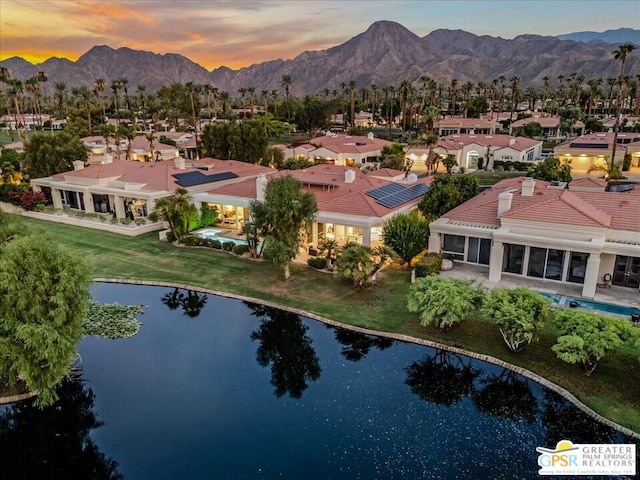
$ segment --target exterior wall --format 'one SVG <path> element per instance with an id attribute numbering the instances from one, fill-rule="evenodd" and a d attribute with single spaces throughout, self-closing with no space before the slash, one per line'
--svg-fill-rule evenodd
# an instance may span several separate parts
<path id="1" fill-rule="evenodd" d="M 554 157 L 564 160 L 570 160 L 572 172 L 587 173 L 591 167 L 605 164 L 604 163 L 605 158 L 610 158 L 612 153 L 612 149 L 582 149 L 570 148 L 567 146 L 559 146 L 554 149 Z M 621 167 L 627 150 L 623 145 L 619 145 L 616 149 L 616 163 Z"/>

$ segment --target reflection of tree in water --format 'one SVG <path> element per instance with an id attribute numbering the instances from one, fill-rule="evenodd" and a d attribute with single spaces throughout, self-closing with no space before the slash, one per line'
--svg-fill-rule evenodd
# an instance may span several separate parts
<path id="1" fill-rule="evenodd" d="M 74 375 L 61 383 L 57 390 L 59 398 L 53 405 L 42 409 L 33 406 L 33 400 L 22 401 L 11 406 L 0 415 L 0 476 L 5 479 L 19 479 L 114 480 L 124 478 L 116 471 L 117 463 L 103 454 L 90 438 L 90 431 L 102 425 L 93 411 L 94 395 L 91 389 L 85 389 L 79 375 Z"/>
<path id="2" fill-rule="evenodd" d="M 374 347 L 383 350 L 393 346 L 394 340 L 387 338 L 367 335 L 343 328 L 335 328 L 335 339 L 343 346 L 341 354 L 349 361 L 356 362 L 364 358 L 370 351 Z"/>
<path id="3" fill-rule="evenodd" d="M 405 383 L 411 387 L 412 392 L 424 400 L 440 405 L 451 406 L 460 401 L 462 397 L 470 395 L 474 389 L 474 380 L 479 376 L 480 371 L 465 364 L 460 356 L 446 351 L 437 349 L 435 354 L 431 357 L 427 357 L 421 362 L 414 362 L 406 368 L 407 376 Z"/>
<path id="4" fill-rule="evenodd" d="M 275 389 L 276 396 L 280 397 L 286 393 L 292 398 L 301 398 L 303 392 L 308 386 L 306 380 L 315 381 L 319 378 L 321 371 L 318 359 L 311 345 L 312 341 L 306 334 L 308 328 L 302 322 L 298 315 L 270 307 L 245 302 L 253 311 L 253 316 L 264 317 L 258 329 L 251 334 L 251 339 L 261 342 L 256 353 L 257 361 L 261 366 L 265 367 L 271 364 L 271 382 Z"/>
<path id="5" fill-rule="evenodd" d="M 171 292 L 163 295 L 162 302 L 171 310 L 175 310 L 179 307 L 182 307 L 184 314 L 192 318 L 198 317 L 202 309 L 206 304 L 208 298 L 206 294 L 201 294 L 191 290 L 186 290 L 186 295 L 176 288 Z"/>
<path id="6" fill-rule="evenodd" d="M 474 390 L 471 398 L 478 409 L 501 420 L 507 419 L 515 421 L 521 419 L 530 424 L 535 421 L 538 411 L 537 401 L 530 388 L 527 380 L 510 370 L 504 369 L 500 375 L 492 375 L 482 380 L 483 388 Z"/>
<path id="7" fill-rule="evenodd" d="M 592 418 L 578 408 L 571 402 L 552 390 L 544 390 L 544 406 L 542 410 L 542 423 L 546 429 L 545 444 L 555 446 L 559 440 L 569 439 L 574 443 L 613 443 L 617 435 L 616 431 Z"/>

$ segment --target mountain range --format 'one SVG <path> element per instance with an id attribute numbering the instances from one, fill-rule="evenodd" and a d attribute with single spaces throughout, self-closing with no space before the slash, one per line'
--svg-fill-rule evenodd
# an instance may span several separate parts
<path id="1" fill-rule="evenodd" d="M 24 79 L 35 76 L 40 71 L 47 73 L 49 89 L 56 82 L 64 82 L 68 88 L 92 85 L 95 79 L 104 77 L 109 85 L 116 78 L 128 78 L 130 92 L 142 83 L 149 92 L 175 82 L 213 85 L 235 97 L 239 88 L 254 87 L 256 92 L 281 90 L 282 75 L 291 75 L 291 95 L 298 96 L 316 93 L 326 88 L 341 91 L 341 84 L 355 80 L 358 86 L 377 86 L 397 85 L 404 80 L 419 81 L 420 77 L 427 75 L 442 83 L 448 83 L 455 78 L 461 84 L 467 82 L 488 82 L 502 75 L 507 79 L 519 75 L 521 84 L 535 83 L 541 85 L 545 76 L 556 82 L 558 76 L 576 73 L 588 79 L 614 77 L 619 74 L 619 63 L 612 56 L 613 45 L 604 40 L 596 41 L 586 32 L 578 32 L 573 39 L 526 34 L 510 39 L 474 34 L 460 30 L 439 29 L 421 37 L 396 22 L 380 21 L 374 23 L 364 32 L 337 46 L 322 51 L 306 51 L 290 60 L 271 60 L 235 70 L 223 66 L 210 71 L 179 54 L 160 54 L 127 48 L 114 49 L 108 46 L 95 46 L 74 62 L 55 57 L 34 65 L 17 56 L 3 61 L 0 65 L 9 69 L 13 78 Z M 627 57 L 626 72 L 632 74 L 640 73 L 640 55 L 632 53 Z M 640 30 L 624 29 L 627 37 L 640 34 Z"/>

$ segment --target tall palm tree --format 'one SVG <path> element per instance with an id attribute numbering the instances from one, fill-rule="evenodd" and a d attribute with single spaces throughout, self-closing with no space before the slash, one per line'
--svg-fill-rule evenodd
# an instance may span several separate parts
<path id="1" fill-rule="evenodd" d="M 118 79 L 119 84 L 123 91 L 125 98 L 125 104 L 128 111 L 132 110 L 131 109 L 130 101 L 128 95 L 128 86 L 129 80 L 125 77 L 121 77 L 123 78 Z"/>
<path id="2" fill-rule="evenodd" d="M 30 99 L 32 115 L 34 117 L 38 116 L 39 120 L 38 125 L 40 129 L 42 126 L 39 105 L 39 98 L 40 84 L 37 77 L 31 77 L 25 81 L 24 88 L 30 95 L 31 99 Z"/>
<path id="3" fill-rule="evenodd" d="M 541 98 L 542 103 L 541 110 L 545 112 L 547 98 L 549 91 L 550 82 L 550 78 L 547 74 L 541 79 L 543 80 L 543 84 L 542 99 Z"/>
<path id="4" fill-rule="evenodd" d="M 72 93 L 75 98 L 76 104 L 78 108 L 85 108 L 87 116 L 89 137 L 93 134 L 92 123 L 92 118 L 91 113 L 93 105 L 93 101 L 95 97 L 95 92 L 89 89 L 85 86 L 72 89 Z"/>
<path id="5" fill-rule="evenodd" d="M 119 108 L 119 104 L 118 93 L 121 87 L 121 85 L 120 80 L 114 80 L 111 85 L 110 88 L 113 94 L 114 98 L 114 106 L 116 117 L 116 121 L 118 125 L 120 123 Z"/>
<path id="6" fill-rule="evenodd" d="M 455 78 L 453 78 L 450 85 L 450 101 L 449 110 L 451 110 L 451 115 L 455 117 L 456 109 L 457 98 L 458 80 Z"/>
<path id="7" fill-rule="evenodd" d="M 290 90 L 292 82 L 291 74 L 283 74 L 281 80 L 281 85 L 285 90 L 287 118 L 288 122 L 290 119 L 290 111 L 289 100 Z"/>
<path id="8" fill-rule="evenodd" d="M 106 115 L 104 99 L 102 97 L 102 93 L 107 89 L 107 83 L 105 79 L 101 78 L 96 78 L 93 83 L 93 89 L 102 107 L 103 115 L 103 122 L 106 122 Z"/>
<path id="9" fill-rule="evenodd" d="M 248 87 L 247 90 L 248 95 L 249 93 L 250 103 L 250 118 L 253 117 L 254 112 L 255 96 L 255 87 Z"/>
<path id="10" fill-rule="evenodd" d="M 513 120 L 513 115 L 516 109 L 518 104 L 519 94 L 519 90 L 520 76 L 513 76 L 510 80 L 512 84 L 511 89 L 511 103 L 510 120 Z"/>
<path id="11" fill-rule="evenodd" d="M 355 99 L 357 88 L 357 84 L 355 80 L 351 80 L 349 83 L 350 102 L 351 108 L 350 107 L 351 117 L 351 128 L 354 129 L 355 127 Z"/>
<path id="12" fill-rule="evenodd" d="M 614 135 L 611 162 L 611 167 L 615 166 L 615 157 L 617 145 L 619 126 L 620 128 L 620 115 L 622 99 L 622 91 L 624 79 L 624 72 L 627 56 L 638 47 L 630 43 L 620 44 L 617 50 L 612 52 L 614 59 L 620 61 L 620 72 L 618 80 L 618 90 L 616 106 L 616 115 L 614 127 Z"/>
<path id="13" fill-rule="evenodd" d="M 39 71 L 37 74 L 36 79 L 37 77 L 38 82 L 42 84 L 42 89 L 43 102 L 46 108 L 47 104 L 47 100 L 46 85 L 45 85 L 48 80 L 48 78 L 47 74 L 43 71 Z"/>
<path id="14" fill-rule="evenodd" d="M 54 97 L 55 98 L 58 110 L 58 115 L 64 116 L 65 112 L 65 100 L 67 84 L 63 82 L 55 82 L 54 85 L 55 90 Z"/>
<path id="15" fill-rule="evenodd" d="M 9 86 L 8 95 L 12 98 L 14 105 L 14 111 L 16 127 L 24 148 L 26 148 L 28 141 L 25 128 L 25 123 L 20 110 L 20 98 L 23 92 L 23 83 L 19 80 L 10 78 L 4 81 Z"/>

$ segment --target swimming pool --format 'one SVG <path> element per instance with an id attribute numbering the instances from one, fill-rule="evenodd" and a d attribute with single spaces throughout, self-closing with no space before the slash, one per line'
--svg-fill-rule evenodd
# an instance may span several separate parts
<path id="1" fill-rule="evenodd" d="M 608 303 L 589 300 L 554 294 L 540 293 L 543 297 L 551 299 L 556 306 L 565 307 L 570 307 L 574 301 L 578 306 L 575 308 L 580 308 L 598 312 L 625 316 L 629 318 L 635 313 L 640 314 L 640 309 L 628 306 L 619 305 Z"/>
<path id="2" fill-rule="evenodd" d="M 247 244 L 246 240 L 223 236 L 219 235 L 226 230 L 218 228 L 209 227 L 193 232 L 199 237 L 208 239 L 213 240 L 218 240 L 222 243 L 228 242 L 232 242 L 237 245 L 240 244 Z"/>

